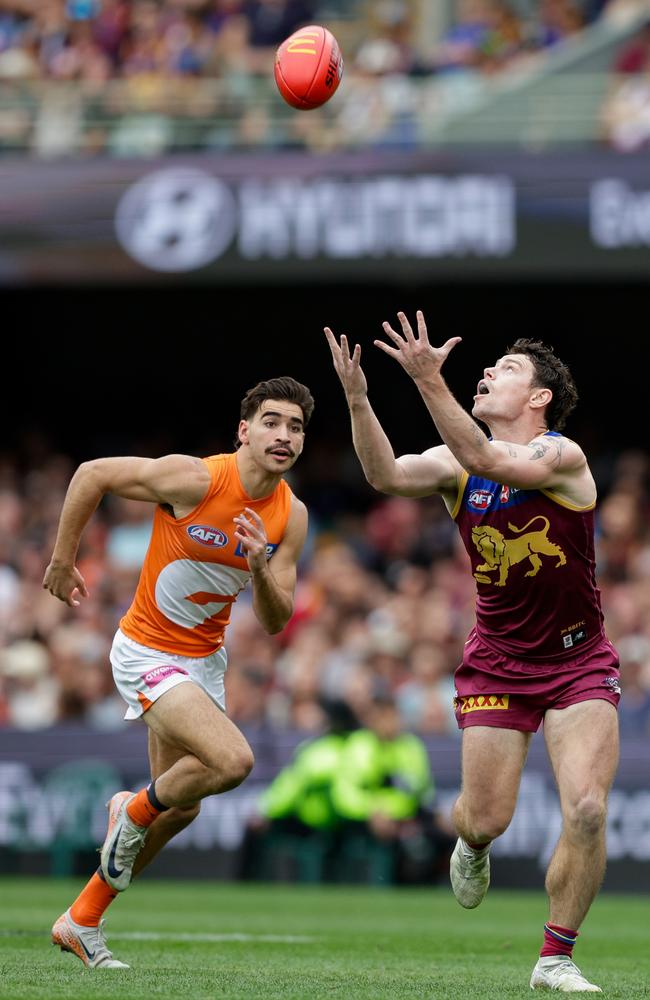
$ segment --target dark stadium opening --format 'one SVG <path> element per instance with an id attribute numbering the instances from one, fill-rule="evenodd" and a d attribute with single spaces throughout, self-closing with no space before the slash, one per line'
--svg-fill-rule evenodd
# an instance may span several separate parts
<path id="1" fill-rule="evenodd" d="M 645 445 L 643 410 L 645 364 L 641 363 L 634 317 L 643 315 L 647 294 L 646 285 L 452 284 L 427 286 L 272 286 L 249 288 L 187 288 L 170 284 L 163 288 L 104 288 L 13 290 L 4 292 L 5 318 L 5 367 L 19 406 L 7 410 L 3 435 L 9 446 L 18 447 L 26 431 L 45 433 L 54 445 L 80 458 L 111 447 L 119 451 L 135 440 L 164 437 L 172 446 L 195 449 L 209 436 L 230 441 L 240 399 L 248 387 L 271 375 L 290 373 L 311 387 L 317 403 L 309 438 L 349 442 L 349 428 L 342 394 L 322 331 L 325 325 L 360 342 L 373 405 L 386 423 L 397 450 L 424 448 L 437 438 L 415 387 L 397 365 L 372 345 L 385 319 L 394 320 L 399 309 L 414 318 L 417 308 L 424 311 L 432 344 L 460 334 L 463 338 L 445 366 L 445 376 L 460 402 L 468 408 L 484 367 L 492 364 L 513 338 L 533 335 L 550 343 L 573 370 L 581 399 L 567 429 L 590 449 Z"/>

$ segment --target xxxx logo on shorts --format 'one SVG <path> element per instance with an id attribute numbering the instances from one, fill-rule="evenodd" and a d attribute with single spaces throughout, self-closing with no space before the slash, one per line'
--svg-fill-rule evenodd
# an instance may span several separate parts
<path id="1" fill-rule="evenodd" d="M 491 694 L 489 695 L 480 695 L 460 696 L 454 699 L 454 710 L 460 709 L 461 715 L 468 714 L 476 711 L 495 710 L 509 710 L 509 694 L 501 695 Z"/>

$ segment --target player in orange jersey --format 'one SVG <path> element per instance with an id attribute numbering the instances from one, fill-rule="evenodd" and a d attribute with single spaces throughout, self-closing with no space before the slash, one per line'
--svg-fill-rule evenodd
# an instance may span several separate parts
<path id="1" fill-rule="evenodd" d="M 299 458 L 314 404 L 309 389 L 287 376 L 259 383 L 243 397 L 235 452 L 203 459 L 174 454 L 157 459 L 131 457 L 98 459 L 81 464 L 71 481 L 62 510 L 54 550 L 42 586 L 73 608 L 89 593 L 75 562 L 81 535 L 103 496 L 108 493 L 156 504 L 152 535 L 133 603 L 121 621 L 110 654 L 116 686 L 128 705 L 126 719 L 142 718 L 148 726 L 151 784 L 137 793 L 117 792 L 109 803 L 109 824 L 99 867 L 74 904 L 54 923 L 52 942 L 77 955 L 87 967 L 124 967 L 106 947 L 101 918 L 111 901 L 157 853 L 198 815 L 201 799 L 237 787 L 253 769 L 253 754 L 244 736 L 225 715 L 224 676 L 227 660 L 223 642 L 232 604 L 250 579 L 255 614 L 270 635 L 284 628 L 292 614 L 298 561 L 307 533 L 307 511 L 282 478 Z"/>

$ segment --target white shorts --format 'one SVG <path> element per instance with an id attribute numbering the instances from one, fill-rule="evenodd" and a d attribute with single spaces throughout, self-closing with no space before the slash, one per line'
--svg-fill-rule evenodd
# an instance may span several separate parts
<path id="1" fill-rule="evenodd" d="M 181 682 L 191 681 L 201 687 L 221 710 L 225 712 L 224 676 L 227 665 L 227 654 L 224 647 L 206 657 L 188 657 L 156 650 L 135 642 L 118 629 L 115 635 L 110 655 L 115 683 L 120 694 L 128 706 L 124 718 L 130 720 L 138 718 L 164 693 Z"/>

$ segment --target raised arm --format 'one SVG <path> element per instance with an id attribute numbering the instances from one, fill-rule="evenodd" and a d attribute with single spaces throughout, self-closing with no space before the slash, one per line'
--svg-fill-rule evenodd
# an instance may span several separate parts
<path id="1" fill-rule="evenodd" d="M 170 455 L 157 459 L 130 457 L 102 458 L 83 463 L 74 474 L 67 491 L 60 517 L 53 555 L 44 577 L 43 587 L 70 606 L 79 606 L 78 596 L 88 596 L 86 585 L 75 564 L 79 543 L 84 529 L 105 494 L 113 494 L 129 499 L 168 504 L 185 512 L 198 505 L 207 492 L 210 480 L 209 470 L 201 459 L 183 455 Z"/>
<path id="2" fill-rule="evenodd" d="M 486 446 L 477 466 L 480 470 L 474 474 L 521 489 L 566 489 L 570 481 L 583 474 L 591 479 L 584 453 L 576 443 L 565 437 L 548 437 L 541 435 L 525 445 L 499 441 L 486 441 Z"/>
<path id="3" fill-rule="evenodd" d="M 297 497 L 292 497 L 291 509 L 284 537 L 270 560 L 266 557 L 268 541 L 262 519 L 250 508 L 246 508 L 243 514 L 234 518 L 237 528 L 235 534 L 246 556 L 252 576 L 253 606 L 256 616 L 265 630 L 270 634 L 275 634 L 284 628 L 293 613 L 294 598 L 297 575 L 297 565 L 307 535 L 308 519 L 306 507 Z"/>
<path id="4" fill-rule="evenodd" d="M 406 455 L 396 458 L 392 447 L 368 400 L 366 379 L 360 365 L 361 351 L 360 345 L 356 345 L 351 357 L 346 336 L 341 336 L 339 345 L 329 327 L 324 329 L 332 355 L 334 366 L 344 390 L 350 413 L 354 446 L 368 483 L 378 491 L 395 495 L 415 497 L 427 496 L 436 493 L 455 495 L 460 469 L 447 447 L 441 446 L 429 449 L 422 454 Z"/>
<path id="5" fill-rule="evenodd" d="M 461 467 L 471 474 L 522 489 L 553 489 L 565 492 L 568 498 L 585 505 L 595 500 L 595 487 L 583 452 L 575 442 L 563 437 L 548 437 L 540 433 L 532 440 L 524 444 L 489 439 L 473 418 L 460 406 L 447 386 L 441 373 L 441 368 L 449 354 L 461 338 L 452 338 L 439 348 L 434 348 L 429 342 L 423 315 L 417 312 L 418 337 L 414 334 L 404 314 L 398 313 L 404 335 L 399 334 L 386 322 L 383 328 L 392 341 L 392 346 L 378 340 L 374 344 L 398 361 L 415 382 L 442 438 Z"/>

